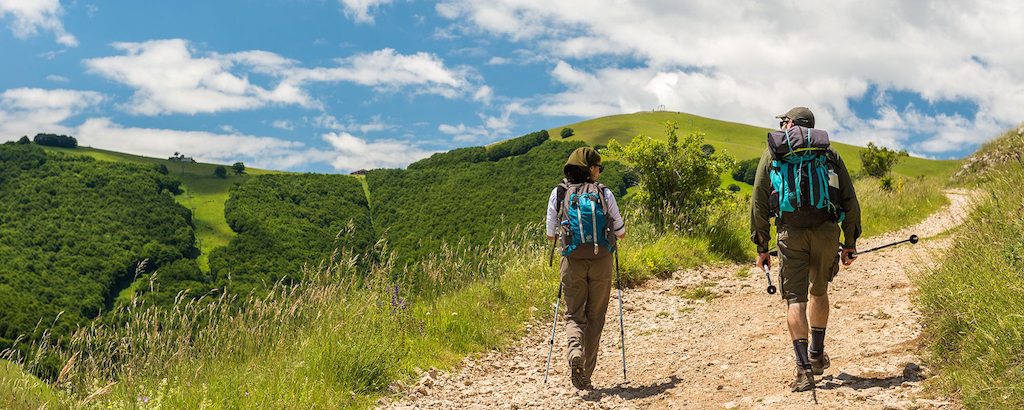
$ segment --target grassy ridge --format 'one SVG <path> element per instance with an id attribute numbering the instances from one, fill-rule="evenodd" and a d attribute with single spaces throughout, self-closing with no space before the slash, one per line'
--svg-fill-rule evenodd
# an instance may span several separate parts
<path id="1" fill-rule="evenodd" d="M 221 178 L 214 175 L 214 169 L 220 165 L 201 163 L 185 163 L 97 149 L 88 147 L 66 148 L 39 146 L 48 151 L 64 153 L 70 155 L 82 155 L 105 161 L 158 165 L 162 164 L 167 166 L 169 174 L 180 178 L 185 192 L 174 197 L 176 201 L 190 209 L 194 209 L 193 220 L 196 236 L 200 243 L 201 255 L 196 259 L 203 271 L 209 271 L 208 258 L 209 254 L 214 248 L 227 245 L 235 235 L 228 225 L 224 215 L 224 205 L 228 198 L 229 188 L 236 183 L 243 182 L 254 176 L 268 174 L 280 174 L 284 172 L 265 170 L 247 167 L 244 175 L 235 175 L 229 168 L 227 177 Z"/>
<path id="2" fill-rule="evenodd" d="M 921 303 L 925 313 L 925 328 L 931 359 L 941 371 L 940 385 L 947 392 L 959 396 L 967 408 L 992 409 L 1018 409 L 1024 407 L 1024 368 L 1022 361 L 1024 342 L 1024 257 L 1024 198 L 1020 194 L 1020 184 L 1024 179 L 1024 165 L 1014 160 L 975 168 L 986 172 L 977 188 L 981 194 L 978 205 L 966 223 L 956 230 L 957 239 L 952 249 L 944 256 L 940 267 L 921 274 L 918 280 Z M 987 156 L 995 145 L 1013 153 L 1024 152 L 1024 138 L 1014 131 L 979 151 L 976 157 Z"/>
<path id="3" fill-rule="evenodd" d="M 690 114 L 666 111 L 644 111 L 631 114 L 614 115 L 585 121 L 564 126 L 573 129 L 576 133 L 565 141 L 581 140 L 591 145 L 606 144 L 613 138 L 621 143 L 628 143 L 636 134 L 643 134 L 655 138 L 664 138 L 664 121 L 673 121 L 677 123 L 680 135 L 696 132 L 705 132 L 705 141 L 720 151 L 725 149 L 739 161 L 751 158 L 759 158 L 766 146 L 766 133 L 775 130 L 760 127 L 711 119 Z M 961 160 L 933 160 L 911 157 L 897 165 L 893 171 L 894 175 L 909 178 L 939 174 L 948 174 L 959 167 Z M 837 142 L 831 143 L 844 159 L 851 173 L 858 173 L 861 168 L 858 153 L 862 148 Z M 547 130 L 553 139 L 559 139 L 561 127 Z M 724 186 L 734 182 L 729 175 L 723 175 Z M 745 192 L 749 192 L 749 185 L 737 183 Z"/>

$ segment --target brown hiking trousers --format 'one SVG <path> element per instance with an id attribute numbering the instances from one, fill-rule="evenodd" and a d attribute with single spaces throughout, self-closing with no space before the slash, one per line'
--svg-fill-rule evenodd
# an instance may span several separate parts
<path id="1" fill-rule="evenodd" d="M 561 279 L 567 310 L 566 330 L 568 342 L 568 358 L 581 354 L 584 359 L 584 374 L 588 380 L 595 370 L 601 335 L 605 322 L 614 270 L 614 256 L 602 248 L 602 254 L 594 259 L 579 259 L 571 257 L 563 257 L 560 265 Z"/>

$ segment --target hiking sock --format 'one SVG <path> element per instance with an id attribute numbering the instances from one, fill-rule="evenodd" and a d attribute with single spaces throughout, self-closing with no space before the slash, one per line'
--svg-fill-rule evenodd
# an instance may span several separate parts
<path id="1" fill-rule="evenodd" d="M 796 363 L 800 368 L 805 369 L 811 369 L 811 364 L 808 355 L 808 339 L 797 339 L 793 341 L 793 346 L 796 359 Z"/>
<path id="2" fill-rule="evenodd" d="M 810 357 L 820 357 L 824 352 L 824 342 L 826 329 L 823 327 L 811 327 L 811 338 L 808 351 Z"/>

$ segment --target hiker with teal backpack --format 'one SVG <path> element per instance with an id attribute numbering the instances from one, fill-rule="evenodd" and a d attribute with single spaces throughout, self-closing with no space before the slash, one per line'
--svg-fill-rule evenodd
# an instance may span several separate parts
<path id="1" fill-rule="evenodd" d="M 848 171 L 842 159 L 830 145 L 827 132 L 814 128 L 814 116 L 808 108 L 796 107 L 779 117 L 781 130 L 768 133 L 768 147 L 762 155 L 756 172 L 751 210 L 751 238 L 758 248 L 757 267 L 770 270 L 770 218 L 774 216 L 777 229 L 777 244 L 780 261 L 780 294 L 788 303 L 787 321 L 796 360 L 796 377 L 790 387 L 794 392 L 810 390 L 815 387 L 814 375 L 822 375 L 831 363 L 824 349 L 825 332 L 829 314 L 828 285 L 838 272 L 840 260 L 845 265 L 851 265 L 856 252 L 856 241 L 861 233 L 860 208 Z M 837 245 L 840 241 L 840 225 L 844 239 L 841 251 L 837 252 Z"/>
<path id="2" fill-rule="evenodd" d="M 551 192 L 548 202 L 546 221 L 546 235 L 550 241 L 561 240 L 560 284 L 565 300 L 568 319 L 566 324 L 568 360 L 573 387 L 582 390 L 591 388 L 591 377 L 595 368 L 612 285 L 612 275 L 615 269 L 613 254 L 616 250 L 616 240 L 625 237 L 625 226 L 611 190 L 596 182 L 604 168 L 600 154 L 590 147 L 582 147 L 573 151 L 563 169 L 565 179 Z"/>

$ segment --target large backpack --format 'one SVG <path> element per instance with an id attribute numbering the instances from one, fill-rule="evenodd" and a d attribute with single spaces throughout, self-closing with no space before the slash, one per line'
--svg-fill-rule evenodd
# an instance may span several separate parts
<path id="1" fill-rule="evenodd" d="M 829 148 L 830 144 L 827 132 L 823 130 L 796 126 L 784 130 L 776 131 L 768 133 L 768 144 L 772 159 L 770 175 L 773 189 L 771 203 L 772 207 L 777 204 L 777 215 L 785 225 L 800 228 L 811 228 L 827 221 L 840 222 L 845 218 L 845 212 L 839 208 L 838 178 L 835 172 L 838 162 Z"/>
<path id="2" fill-rule="evenodd" d="M 564 178 L 556 189 L 556 214 L 558 218 L 562 249 L 562 255 L 585 259 L 591 259 L 601 255 L 608 251 L 615 253 L 615 237 L 611 230 L 610 216 L 606 213 L 605 198 L 604 194 L 606 187 L 602 184 L 590 182 L 576 183 L 571 183 Z M 603 249 L 597 245 L 604 245 Z"/>

